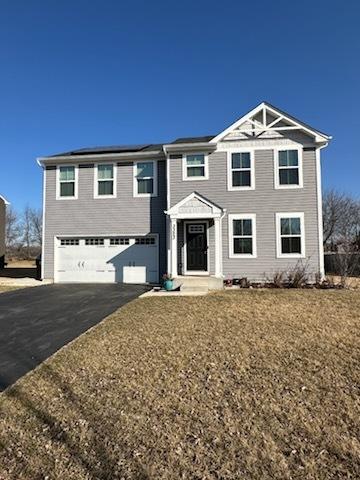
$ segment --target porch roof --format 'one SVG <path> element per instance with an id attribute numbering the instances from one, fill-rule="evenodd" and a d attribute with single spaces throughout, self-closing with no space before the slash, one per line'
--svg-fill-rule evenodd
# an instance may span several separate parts
<path id="1" fill-rule="evenodd" d="M 195 191 L 164 212 L 172 218 L 184 219 L 201 218 L 216 218 L 221 217 L 225 210 L 213 202 L 204 197 Z"/>

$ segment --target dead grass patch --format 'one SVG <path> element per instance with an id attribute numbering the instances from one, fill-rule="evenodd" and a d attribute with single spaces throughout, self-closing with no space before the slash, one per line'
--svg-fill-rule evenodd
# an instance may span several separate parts
<path id="1" fill-rule="evenodd" d="M 359 322 L 360 296 L 358 291 L 264 291 L 218 292 L 207 297 L 151 298 L 133 301 L 50 359 L 3 394 L 0 401 L 0 478 L 13 479 L 155 479 L 303 479 L 360 478 L 360 410 L 359 406 L 360 354 Z"/>

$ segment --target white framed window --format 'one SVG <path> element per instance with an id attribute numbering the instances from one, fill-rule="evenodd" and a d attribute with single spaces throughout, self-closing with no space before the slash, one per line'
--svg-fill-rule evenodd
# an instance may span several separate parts
<path id="1" fill-rule="evenodd" d="M 103 246 L 104 244 L 104 238 L 86 238 L 85 241 L 85 245 L 88 246 Z"/>
<path id="2" fill-rule="evenodd" d="M 242 150 L 241 149 L 228 151 L 227 154 L 228 190 L 251 190 L 255 189 L 255 179 L 254 156 L 254 150 Z"/>
<path id="3" fill-rule="evenodd" d="M 112 163 L 108 163 L 104 164 L 95 164 L 94 185 L 94 198 L 111 198 L 116 197 L 116 164 Z"/>
<path id="4" fill-rule="evenodd" d="M 293 147 L 286 149 L 278 149 L 274 150 L 274 174 L 275 176 L 274 181 L 276 189 L 298 188 L 303 188 L 302 153 L 302 148 L 298 147 Z"/>
<path id="5" fill-rule="evenodd" d="M 256 237 L 256 214 L 229 214 L 228 218 L 229 224 L 229 258 L 257 258 Z"/>
<path id="6" fill-rule="evenodd" d="M 301 258 L 305 257 L 305 239 L 304 216 L 304 212 L 291 212 L 287 213 L 276 213 L 276 228 L 277 258 Z"/>
<path id="7" fill-rule="evenodd" d="M 65 239 L 60 239 L 60 245 L 63 246 L 79 246 L 79 239 L 75 238 L 67 238 Z"/>
<path id="8" fill-rule="evenodd" d="M 207 180 L 209 177 L 208 159 L 208 155 L 201 153 L 193 153 L 189 154 L 183 155 L 183 180 Z"/>
<path id="9" fill-rule="evenodd" d="M 61 165 L 57 166 L 56 175 L 56 199 L 76 199 L 78 195 L 78 167 L 74 165 Z"/>
<path id="10" fill-rule="evenodd" d="M 134 162 L 133 169 L 133 189 L 135 197 L 152 197 L 157 196 L 157 191 L 158 187 L 157 182 L 157 161 L 152 160 L 150 161 L 138 161 Z"/>

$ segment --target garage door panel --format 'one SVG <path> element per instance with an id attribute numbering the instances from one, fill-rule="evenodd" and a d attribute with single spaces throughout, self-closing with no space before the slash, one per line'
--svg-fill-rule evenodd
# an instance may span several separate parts
<path id="1" fill-rule="evenodd" d="M 123 283 L 156 283 L 158 279 L 158 243 L 153 235 L 152 237 L 137 237 L 121 239 L 86 239 L 76 238 L 69 240 L 58 239 L 58 243 L 56 259 L 57 265 L 57 282 L 104 282 L 111 283 L 116 282 Z"/>

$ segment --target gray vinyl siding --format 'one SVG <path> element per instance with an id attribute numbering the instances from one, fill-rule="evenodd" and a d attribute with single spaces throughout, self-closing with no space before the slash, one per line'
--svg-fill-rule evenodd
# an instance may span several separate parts
<path id="1" fill-rule="evenodd" d="M 143 235 L 156 232 L 159 236 L 159 271 L 160 275 L 166 271 L 166 231 L 164 210 L 166 209 L 166 186 L 165 161 L 159 160 L 158 165 L 158 197 L 133 197 L 133 162 L 118 163 L 117 170 L 117 198 L 94 198 L 94 167 L 78 169 L 78 198 L 69 200 L 56 200 L 56 169 L 46 170 L 45 210 L 44 265 L 44 278 L 54 278 L 54 238 L 63 235 L 72 235 L 76 236 L 87 235 Z"/>
<path id="2" fill-rule="evenodd" d="M 297 189 L 285 189 L 275 190 L 274 185 L 274 169 L 273 150 L 255 150 L 255 190 L 245 191 L 227 191 L 227 159 L 225 151 L 217 151 L 209 155 L 209 179 L 198 181 L 182 181 L 182 159 L 170 159 L 170 202 L 172 206 L 191 193 L 195 191 L 226 210 L 226 214 L 222 222 L 222 236 L 223 274 L 227 277 L 241 277 L 245 276 L 253 280 L 258 280 L 269 277 L 279 270 L 287 270 L 295 266 L 299 259 L 292 259 L 276 258 L 276 228 L 275 219 L 276 213 L 285 212 L 304 212 L 305 228 L 305 252 L 306 258 L 302 259 L 302 263 L 307 265 L 310 274 L 319 273 L 319 258 L 316 165 L 316 158 L 315 149 L 305 149 L 303 153 L 303 179 L 304 187 Z M 242 214 L 256 214 L 257 236 L 257 258 L 229 258 L 228 214 Z M 210 245 L 210 258 L 214 257 L 214 246 Z"/>

